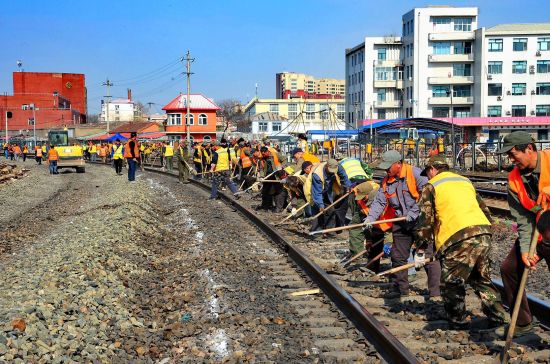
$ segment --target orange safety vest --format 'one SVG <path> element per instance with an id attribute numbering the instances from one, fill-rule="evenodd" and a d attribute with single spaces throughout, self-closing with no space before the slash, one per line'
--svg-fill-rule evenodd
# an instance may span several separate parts
<path id="1" fill-rule="evenodd" d="M 48 153 L 48 160 L 51 161 L 57 161 L 59 159 L 59 155 L 57 151 L 53 148 L 51 148 Z"/>
<path id="2" fill-rule="evenodd" d="M 420 197 L 419 193 L 416 186 L 416 180 L 413 172 L 413 168 L 410 164 L 403 163 L 400 175 L 400 178 L 405 178 L 407 183 L 408 191 L 414 199 L 418 201 Z M 388 177 L 386 176 L 381 183 L 381 187 L 385 195 L 388 202 L 379 220 L 385 220 L 395 218 L 395 211 L 389 204 L 389 199 L 397 194 L 396 193 L 390 194 L 387 191 L 387 187 Z M 386 223 L 382 224 L 379 224 L 380 228 L 385 231 L 392 227 L 394 223 Z"/>
<path id="3" fill-rule="evenodd" d="M 41 157 L 43 156 L 42 149 L 38 147 L 34 148 L 36 149 L 36 157 Z"/>
<path id="4" fill-rule="evenodd" d="M 242 167 L 245 168 L 251 167 L 252 163 L 251 159 L 245 153 L 245 149 L 248 149 L 246 148 L 241 148 L 240 153 L 240 160 L 241 158 Z"/>
<path id="5" fill-rule="evenodd" d="M 136 157 L 133 157 L 130 149 L 130 145 L 129 145 L 132 140 L 130 139 L 126 144 L 124 148 L 124 158 L 139 158 L 140 155 L 139 150 L 139 145 L 137 141 L 138 140 L 134 141 L 134 156 Z"/>
<path id="6" fill-rule="evenodd" d="M 524 208 L 536 214 L 537 214 L 542 210 L 547 208 L 548 201 L 546 201 L 543 193 L 542 192 L 543 188 L 550 185 L 550 150 L 545 150 L 540 152 L 541 162 L 540 160 L 541 172 L 539 180 L 539 195 L 536 202 L 529 197 L 522 179 L 520 171 L 518 167 L 515 167 L 510 173 L 508 179 L 510 189 L 517 194 L 520 202 Z"/>
<path id="7" fill-rule="evenodd" d="M 277 167 L 281 166 L 281 164 L 279 160 L 278 153 L 275 148 L 269 147 L 268 148 L 268 149 L 272 156 L 274 161 L 275 166 Z"/>

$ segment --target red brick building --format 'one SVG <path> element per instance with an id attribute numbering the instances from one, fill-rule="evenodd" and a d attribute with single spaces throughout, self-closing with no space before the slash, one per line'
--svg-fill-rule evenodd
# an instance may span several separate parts
<path id="1" fill-rule="evenodd" d="M 0 95 L 1 129 L 5 129 L 6 110 L 12 112 L 12 118 L 8 120 L 8 128 L 11 134 L 19 134 L 33 128 L 33 115 L 32 105 L 36 106 L 33 114 L 36 118 L 36 129 L 48 129 L 62 127 L 66 125 L 86 123 L 87 105 L 87 99 L 84 74 L 59 73 L 13 72 L 13 95 Z"/>
<path id="2" fill-rule="evenodd" d="M 185 120 L 187 109 L 187 95 L 180 94 L 162 109 L 167 113 L 166 132 L 169 138 L 173 140 L 186 138 L 187 128 L 189 127 L 191 137 L 194 141 L 215 140 L 216 136 L 216 112 L 221 108 L 210 99 L 201 94 L 194 94 L 190 95 L 190 118 L 189 125 L 185 125 Z"/>

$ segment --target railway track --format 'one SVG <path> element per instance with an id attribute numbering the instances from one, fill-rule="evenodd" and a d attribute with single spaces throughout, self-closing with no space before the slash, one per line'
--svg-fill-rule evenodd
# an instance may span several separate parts
<path id="1" fill-rule="evenodd" d="M 252 198 L 239 203 L 221 193 L 222 201 L 232 206 L 250 221 L 291 258 L 295 263 L 308 277 L 314 286 L 318 287 L 367 340 L 383 359 L 388 362 L 411 363 L 435 360 L 443 358 L 456 360 L 467 357 L 481 362 L 492 359 L 501 342 L 491 340 L 484 334 L 464 335 L 459 332 L 447 330 L 446 323 L 440 316 L 441 306 L 422 302 L 424 297 L 420 293 L 404 303 L 391 304 L 389 310 L 385 307 L 387 303 L 379 294 L 387 282 L 374 280 L 366 270 L 362 270 L 360 264 L 354 266 L 355 270 L 345 271 L 335 268 L 347 246 L 347 239 L 332 239 L 322 243 L 306 238 L 296 225 L 276 229 L 268 222 L 275 215 L 256 212 L 252 212 Z M 549 328 L 550 307 L 548 303 L 529 295 L 530 304 L 534 313 L 545 328 Z M 191 181 L 194 185 L 209 192 L 210 186 L 198 181 Z M 145 168 L 149 171 L 175 177 L 173 173 L 162 171 L 156 168 Z M 422 291 L 422 286 L 417 284 L 425 277 L 421 277 L 412 283 L 417 291 Z M 539 332 L 545 341 L 550 339 L 546 331 Z M 416 324 L 419 320 L 426 326 L 422 329 Z M 526 349 L 522 347 L 517 351 L 522 354 Z M 422 321 L 424 315 L 433 319 Z M 494 281 L 498 288 L 502 288 L 498 281 Z M 523 340 L 522 344 L 532 344 Z"/>

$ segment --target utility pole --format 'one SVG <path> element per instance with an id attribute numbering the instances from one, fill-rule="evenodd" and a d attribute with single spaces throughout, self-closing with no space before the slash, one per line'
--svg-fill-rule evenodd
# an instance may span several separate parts
<path id="1" fill-rule="evenodd" d="M 35 147 L 37 143 L 36 136 L 36 115 L 35 111 L 37 110 L 35 103 L 31 104 L 31 105 L 33 112 L 33 133 L 34 145 Z"/>
<path id="2" fill-rule="evenodd" d="M 188 155 L 191 155 L 192 148 L 191 144 L 190 135 L 190 127 L 189 123 L 190 117 L 190 77 L 192 73 L 191 70 L 191 62 L 194 62 L 195 59 L 190 57 L 190 51 L 188 50 L 185 58 L 184 59 L 186 62 L 187 87 L 187 105 L 186 117 L 185 121 L 187 134 L 187 145 Z"/>
<path id="3" fill-rule="evenodd" d="M 107 99 L 106 108 L 106 116 L 107 128 L 107 132 L 108 134 L 110 130 L 109 125 L 109 100 L 111 96 L 110 95 L 110 87 L 113 86 L 113 83 L 109 81 L 108 77 L 106 80 L 107 81 L 102 83 L 102 86 L 106 86 L 107 91 L 107 95 L 104 97 Z"/>

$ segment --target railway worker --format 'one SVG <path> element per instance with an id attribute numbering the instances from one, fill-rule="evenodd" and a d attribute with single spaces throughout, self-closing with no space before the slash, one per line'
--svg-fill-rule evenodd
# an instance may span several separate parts
<path id="1" fill-rule="evenodd" d="M 371 179 L 373 174 L 367 164 L 361 162 L 359 159 L 349 157 L 340 160 L 339 163 L 344 169 L 348 178 L 353 186 Z M 365 169 L 370 172 L 370 177 L 365 170 Z"/>
<path id="2" fill-rule="evenodd" d="M 152 148 L 150 143 L 145 143 L 145 148 L 143 154 L 144 157 L 143 164 L 148 163 L 152 162 L 151 161 Z"/>
<path id="3" fill-rule="evenodd" d="M 131 132 L 131 137 L 126 144 L 124 148 L 123 155 L 127 162 L 128 166 L 128 179 L 131 183 L 135 181 L 135 175 L 137 167 L 139 156 L 139 144 L 137 140 L 137 132 Z"/>
<path id="4" fill-rule="evenodd" d="M 329 159 L 327 163 L 319 163 L 311 173 L 311 197 L 314 203 L 311 214 L 315 215 L 320 212 L 324 212 L 312 225 L 312 231 L 326 228 L 339 227 L 345 225 L 345 216 L 348 206 L 348 200 L 344 198 L 337 204 L 325 212 L 325 208 L 349 191 L 351 184 L 342 166 L 334 159 Z"/>
<path id="5" fill-rule="evenodd" d="M 278 213 L 284 209 L 287 195 L 286 191 L 280 183 L 273 183 L 267 182 L 262 184 L 261 193 L 262 199 L 261 205 L 256 208 L 259 210 L 273 210 Z M 260 148 L 261 158 L 261 164 L 260 175 L 267 180 L 276 180 L 279 178 L 283 178 L 283 167 L 277 151 L 271 147 L 264 146 Z"/>
<path id="6" fill-rule="evenodd" d="M 91 147 L 89 149 L 91 160 L 93 162 L 95 162 L 97 158 L 97 147 L 95 143 L 91 143 Z"/>
<path id="7" fill-rule="evenodd" d="M 188 157 L 187 146 L 185 142 L 178 145 L 175 152 L 175 157 L 177 162 L 178 172 L 178 178 L 180 183 L 184 184 L 189 183 L 189 177 L 190 171 L 186 161 L 187 155 Z"/>
<path id="8" fill-rule="evenodd" d="M 202 145 L 196 142 L 195 142 L 193 146 L 194 151 L 193 152 L 193 163 L 197 174 L 194 179 L 198 179 L 202 178 L 202 174 L 204 170 L 203 165 L 204 167 L 204 159 L 205 157 L 203 147 Z"/>
<path id="9" fill-rule="evenodd" d="M 302 164 L 305 162 L 318 163 L 320 162 L 319 158 L 312 154 L 304 151 L 302 148 L 295 148 L 292 152 L 293 157 L 296 163 L 297 169 L 301 169 Z"/>
<path id="10" fill-rule="evenodd" d="M 28 145 L 24 144 L 22 153 L 23 155 L 23 162 L 25 162 L 27 157 L 28 151 L 29 151 L 27 146 Z"/>
<path id="11" fill-rule="evenodd" d="M 167 170 L 171 172 L 173 169 L 173 163 L 172 165 L 174 153 L 174 148 L 170 143 L 166 143 L 163 148 L 162 152 L 165 159 L 165 162 Z"/>
<path id="12" fill-rule="evenodd" d="M 48 153 L 47 154 L 47 158 L 49 166 L 49 170 L 50 174 L 58 174 L 57 168 L 57 164 L 59 159 L 59 155 L 56 149 L 55 150 L 55 145 L 52 144 L 49 149 Z"/>
<path id="13" fill-rule="evenodd" d="M 304 153 L 308 153 L 309 155 L 309 146 L 307 141 L 307 137 L 305 134 L 301 133 L 302 134 L 298 134 L 298 137 L 297 148 L 301 149 Z M 317 162 L 312 162 L 315 163 Z"/>
<path id="14" fill-rule="evenodd" d="M 222 181 L 229 188 L 233 195 L 237 192 L 237 188 L 230 179 L 230 174 L 232 169 L 232 165 L 230 153 L 226 139 L 222 139 L 220 146 L 212 155 L 211 171 L 214 171 L 212 178 L 211 197 L 210 195 L 209 200 L 215 200 L 218 194 L 218 190 Z M 238 200 L 239 196 L 233 196 Z"/>
<path id="15" fill-rule="evenodd" d="M 240 169 L 239 176 L 240 176 L 238 180 L 240 184 L 244 181 L 245 176 L 251 175 L 252 167 L 252 153 L 250 147 L 247 146 L 243 138 L 238 145 L 240 145 L 238 153 L 239 153 L 239 159 Z"/>
<path id="16" fill-rule="evenodd" d="M 42 163 L 42 159 L 43 155 L 41 146 L 36 145 L 34 149 L 35 149 L 35 159 L 38 165 L 41 165 Z"/>
<path id="17" fill-rule="evenodd" d="M 115 143 L 112 147 L 112 156 L 113 162 L 115 169 L 117 175 L 122 175 L 123 155 L 123 146 L 120 141 L 120 139 L 116 139 Z"/>
<path id="18" fill-rule="evenodd" d="M 9 157 L 9 153 L 8 148 L 9 145 L 6 141 L 3 145 L 3 150 L 6 161 Z"/>
<path id="19" fill-rule="evenodd" d="M 374 200 L 370 207 L 368 215 L 364 222 L 366 230 L 372 228 L 372 222 L 383 219 L 388 219 L 396 217 L 406 217 L 406 221 L 393 223 L 391 228 L 393 240 L 393 244 L 384 246 L 384 252 L 390 255 L 393 267 L 398 267 L 406 264 L 414 241 L 413 230 L 420 212 L 418 202 L 422 188 L 428 183 L 427 177 L 421 176 L 422 169 L 404 163 L 399 152 L 395 150 L 389 150 L 384 153 L 379 168 L 386 170 L 386 175 L 383 180 Z M 428 281 L 429 296 L 433 299 L 440 299 L 440 281 L 441 269 L 438 260 L 425 265 Z M 393 275 L 398 291 L 388 293 L 387 298 L 405 297 L 409 295 L 408 271 L 404 270 Z M 433 254 L 433 244 L 425 250 L 428 255 Z"/>
<path id="20" fill-rule="evenodd" d="M 441 262 L 441 294 L 448 319 L 452 328 L 467 328 L 465 301 L 466 285 L 470 285 L 481 300 L 483 311 L 489 320 L 489 327 L 503 326 L 506 321 L 506 313 L 502 305 L 500 294 L 491 282 L 491 215 L 486 205 L 476 191 L 469 179 L 451 172 L 444 155 L 437 155 L 429 158 L 422 175 L 429 177 L 429 182 L 424 186 L 419 204 L 421 210 L 415 232 L 417 239 L 417 246 L 414 258 L 416 269 L 423 267 L 426 261 L 425 252 L 429 246 L 435 243 L 436 253 Z"/>
<path id="21" fill-rule="evenodd" d="M 545 245 L 537 244 L 537 255 L 529 259 L 528 254 L 537 219 L 546 204 L 546 196 L 542 194 L 544 188 L 550 186 L 550 150 L 538 151 L 531 136 L 523 131 L 517 131 L 509 134 L 504 138 L 502 148 L 497 151 L 498 154 L 506 154 L 515 166 L 508 176 L 508 201 L 511 214 L 517 225 L 518 237 L 506 258 L 501 264 L 500 269 L 505 292 L 504 296 L 509 305 L 514 306 L 524 268 L 534 269 L 537 262 L 543 257 L 547 262 L 550 257 L 550 250 Z M 524 291 L 515 329 L 514 336 L 520 336 L 532 332 L 533 328 L 532 317 L 528 304 L 526 296 Z M 497 329 L 496 333 L 502 337 L 506 334 L 506 329 Z"/>
<path id="22" fill-rule="evenodd" d="M 390 224 L 375 225 L 372 229 L 363 230 L 362 228 L 357 228 L 349 230 L 349 253 L 347 259 L 367 249 L 369 250 L 368 257 L 369 261 L 378 255 L 382 252 L 385 232 L 391 228 Z M 350 200 L 350 208 L 352 216 L 350 224 L 360 224 L 368 215 L 369 210 L 379 188 L 378 184 L 372 181 L 364 181 L 353 188 L 353 193 Z M 372 263 L 371 268 L 374 272 L 379 273 L 380 262 L 379 258 L 376 262 Z"/>
<path id="23" fill-rule="evenodd" d="M 13 147 L 13 152 L 15 159 L 15 161 L 18 161 L 22 154 L 22 152 L 20 146 L 18 144 L 14 144 Z"/>

